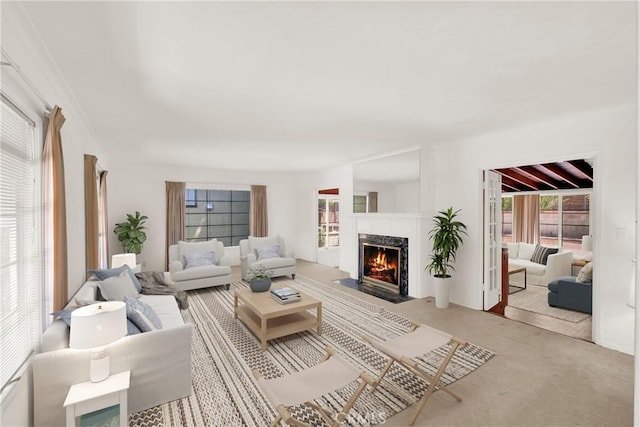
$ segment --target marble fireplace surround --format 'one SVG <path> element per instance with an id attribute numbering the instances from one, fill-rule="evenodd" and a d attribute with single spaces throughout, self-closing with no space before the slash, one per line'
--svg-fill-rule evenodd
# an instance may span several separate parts
<path id="1" fill-rule="evenodd" d="M 353 253 L 355 259 L 353 265 L 355 271 L 350 272 L 352 279 L 359 279 L 360 235 L 367 235 L 386 236 L 407 239 L 408 257 L 405 257 L 407 265 L 405 272 L 407 276 L 407 295 L 416 298 L 423 298 L 429 296 L 427 280 L 427 274 L 423 271 L 427 261 L 428 251 L 426 233 L 426 223 L 427 219 L 420 214 L 388 213 L 373 213 L 369 214 L 354 214 L 355 222 L 355 243 Z"/>
<path id="2" fill-rule="evenodd" d="M 360 273 L 362 270 L 362 266 L 364 259 L 364 243 L 377 246 L 384 246 L 399 249 L 400 253 L 399 260 L 400 260 L 399 265 L 398 290 L 400 295 L 408 295 L 408 239 L 403 237 L 385 236 L 361 233 L 358 235 L 359 247 L 358 269 Z M 362 276 L 358 278 L 362 281 Z"/>

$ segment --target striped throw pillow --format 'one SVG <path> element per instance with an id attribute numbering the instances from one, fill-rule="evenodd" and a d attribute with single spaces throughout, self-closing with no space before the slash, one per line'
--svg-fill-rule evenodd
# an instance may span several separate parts
<path id="1" fill-rule="evenodd" d="M 553 248 L 537 245 L 532 256 L 530 260 L 536 263 L 546 265 L 547 261 L 549 255 L 554 254 L 558 252 L 558 248 Z"/>

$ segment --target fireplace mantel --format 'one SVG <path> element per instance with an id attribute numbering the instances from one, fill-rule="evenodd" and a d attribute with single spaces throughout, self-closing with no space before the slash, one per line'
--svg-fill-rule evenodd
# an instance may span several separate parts
<path id="1" fill-rule="evenodd" d="M 354 242 L 358 242 L 358 234 L 372 234 L 386 236 L 391 236 L 407 238 L 409 242 L 408 269 L 408 295 L 417 298 L 423 298 L 429 295 L 427 276 L 424 270 L 427 260 L 428 250 L 426 232 L 426 224 L 427 218 L 421 214 L 403 213 L 368 213 L 366 214 L 354 214 L 355 230 Z M 353 250 L 353 257 L 357 261 L 353 264 L 356 268 L 350 274 L 352 278 L 357 279 L 359 275 L 357 267 L 358 248 L 356 244 Z"/>

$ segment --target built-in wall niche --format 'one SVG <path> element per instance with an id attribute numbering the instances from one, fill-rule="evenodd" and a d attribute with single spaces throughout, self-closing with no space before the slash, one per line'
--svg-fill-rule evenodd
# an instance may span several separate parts
<path id="1" fill-rule="evenodd" d="M 354 194 L 353 207 L 353 213 L 416 213 L 420 211 L 419 201 L 420 191 L 420 149 L 416 148 L 364 160 L 353 165 L 353 190 Z"/>

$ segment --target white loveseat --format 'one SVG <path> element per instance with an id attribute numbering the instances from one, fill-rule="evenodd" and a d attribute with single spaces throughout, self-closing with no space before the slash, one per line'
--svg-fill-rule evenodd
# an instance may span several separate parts
<path id="1" fill-rule="evenodd" d="M 536 249 L 536 244 L 521 243 L 507 243 L 509 262 L 509 270 L 518 267 L 522 267 L 526 268 L 526 274 L 527 284 L 531 284 L 545 286 L 554 279 L 564 276 L 571 276 L 571 267 L 573 260 L 573 252 L 560 250 L 559 252 L 548 256 L 546 265 L 530 261 Z"/>
<path id="2" fill-rule="evenodd" d="M 164 327 L 159 330 L 127 336 L 108 346 L 110 357 L 110 373 L 116 373 L 131 370 L 130 384 L 128 395 L 128 413 L 135 413 L 191 394 L 191 351 L 192 325 L 184 322 L 175 298 L 170 295 L 141 295 L 140 300 L 150 305 L 158 315 Z M 77 350 L 69 348 L 69 328 L 62 319 L 56 319 L 46 330 L 41 340 L 41 352 L 35 356 L 33 362 L 34 426 L 62 426 L 66 423 L 64 401 L 71 385 L 89 380 L 89 364 L 92 350 Z M 76 294 L 67 307 L 74 306 L 76 300 L 96 300 L 97 292 L 96 281 L 87 281 Z"/>
<path id="3" fill-rule="evenodd" d="M 231 259 L 225 255 L 224 246 L 222 242 L 213 239 L 206 242 L 185 242 L 181 241 L 176 245 L 169 246 L 169 271 L 172 284 L 183 291 L 208 287 L 224 285 L 228 290 L 231 282 Z M 194 266 L 196 267 L 186 268 L 185 256 L 204 253 L 207 252 L 214 252 L 215 258 L 213 264 Z"/>

